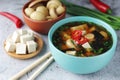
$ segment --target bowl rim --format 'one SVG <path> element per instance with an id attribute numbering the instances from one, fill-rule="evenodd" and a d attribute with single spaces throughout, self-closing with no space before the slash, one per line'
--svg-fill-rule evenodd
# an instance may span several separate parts
<path id="1" fill-rule="evenodd" d="M 54 49 L 61 53 L 63 53 L 63 55 L 68 57 L 75 58 L 79 58 L 86 59 L 98 57 L 103 56 L 107 54 L 110 54 L 108 53 L 112 51 L 111 50 L 115 48 L 116 50 L 117 42 L 117 35 L 115 31 L 110 25 L 103 21 L 99 19 L 93 17 L 85 16 L 75 16 L 73 17 L 69 17 L 61 20 L 57 22 L 53 25 L 49 31 L 48 35 L 49 45 L 50 47 L 50 44 L 53 48 L 54 46 Z M 100 25 L 105 28 L 109 33 L 110 31 L 111 36 L 112 34 L 113 43 L 111 48 L 105 52 L 99 55 L 86 57 L 78 57 L 66 54 L 60 50 L 56 48 L 53 44 L 52 39 L 52 37 L 54 33 L 57 29 L 59 27 L 66 23 L 75 21 L 79 21 L 77 20 L 82 21 L 92 22 L 99 25 L 102 24 Z M 113 55 L 115 53 L 114 51 Z M 94 22 L 95 21 L 97 22 Z M 98 23 L 99 21 L 99 24 Z"/>
<path id="2" fill-rule="evenodd" d="M 33 22 L 41 23 L 39 22 L 44 23 L 49 22 L 53 22 L 57 20 L 62 19 L 60 18 L 66 14 L 66 7 L 63 3 L 62 5 L 64 6 L 65 10 L 63 13 L 56 18 L 52 20 L 45 20 L 41 21 L 37 20 L 34 20 L 30 18 L 26 15 L 24 10 L 26 10 L 24 9 L 28 7 L 28 5 L 33 1 L 30 1 L 25 4 L 24 5 L 22 9 L 22 13 L 25 18 Z"/>

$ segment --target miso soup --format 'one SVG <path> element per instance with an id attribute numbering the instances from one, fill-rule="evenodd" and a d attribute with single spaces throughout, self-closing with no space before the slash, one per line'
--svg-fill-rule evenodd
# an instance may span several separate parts
<path id="1" fill-rule="evenodd" d="M 105 52 L 110 49 L 113 43 L 112 37 L 111 35 L 106 29 L 99 25 L 89 22 L 69 22 L 71 23 L 67 23 L 63 25 L 56 30 L 53 35 L 52 41 L 54 45 L 55 46 L 60 50 L 67 54 L 80 57 L 86 57 L 99 55 Z"/>

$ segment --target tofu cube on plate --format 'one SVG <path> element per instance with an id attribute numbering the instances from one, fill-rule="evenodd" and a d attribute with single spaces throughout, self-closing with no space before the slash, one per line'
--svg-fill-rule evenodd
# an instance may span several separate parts
<path id="1" fill-rule="evenodd" d="M 28 41 L 34 40 L 34 37 L 31 35 L 28 34 L 20 36 L 20 42 L 22 43 L 26 43 Z"/>
<path id="2" fill-rule="evenodd" d="M 33 41 L 28 41 L 26 42 L 27 46 L 28 53 L 35 52 L 37 47 L 37 43 L 36 42 L 32 40 Z"/>
<path id="3" fill-rule="evenodd" d="M 34 35 L 33 31 L 29 30 L 27 30 L 27 34 L 32 35 L 30 36 L 34 36 Z"/>
<path id="4" fill-rule="evenodd" d="M 9 42 L 6 42 L 5 48 L 7 52 L 15 52 L 16 47 L 15 43 L 11 42 L 7 41 Z"/>
<path id="5" fill-rule="evenodd" d="M 19 42 L 20 40 L 20 35 L 18 31 L 14 31 L 16 32 L 13 32 L 12 38 L 13 42 Z"/>
<path id="6" fill-rule="evenodd" d="M 22 43 L 17 43 L 16 46 L 16 54 L 26 54 L 26 44 Z"/>
<path id="7" fill-rule="evenodd" d="M 25 29 L 20 29 L 18 30 L 20 35 L 24 35 L 27 34 L 27 30 Z"/>

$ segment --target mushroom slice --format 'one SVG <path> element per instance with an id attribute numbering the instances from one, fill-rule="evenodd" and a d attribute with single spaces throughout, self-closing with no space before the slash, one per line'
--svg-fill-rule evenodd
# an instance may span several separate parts
<path id="1" fill-rule="evenodd" d="M 76 47 L 73 40 L 72 39 L 68 39 L 67 41 L 66 39 L 66 45 L 68 48 L 72 48 L 76 49 Z"/>
<path id="2" fill-rule="evenodd" d="M 94 27 L 93 25 L 88 31 L 89 33 L 95 31 L 96 29 L 95 25 Z"/>
<path id="3" fill-rule="evenodd" d="M 108 39 L 108 34 L 104 31 L 100 31 L 100 33 L 103 37 L 104 36 L 105 39 Z"/>
<path id="4" fill-rule="evenodd" d="M 90 33 L 89 33 L 85 35 L 85 39 L 86 37 L 89 41 L 93 41 L 95 37 L 94 34 Z"/>

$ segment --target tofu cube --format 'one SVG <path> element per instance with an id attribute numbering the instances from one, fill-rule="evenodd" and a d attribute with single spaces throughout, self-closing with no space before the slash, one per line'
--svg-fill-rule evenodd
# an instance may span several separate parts
<path id="1" fill-rule="evenodd" d="M 11 42 L 7 41 L 9 42 L 6 42 L 6 44 L 5 48 L 7 52 L 15 52 L 16 48 L 16 47 L 15 43 Z"/>
<path id="2" fill-rule="evenodd" d="M 8 36 L 7 40 L 6 38 L 6 44 L 10 42 L 12 43 L 16 43 L 12 40 L 11 36 Z"/>
<path id="3" fill-rule="evenodd" d="M 27 32 L 29 35 L 34 36 L 34 35 L 33 31 L 29 30 L 27 30 Z"/>
<path id="4" fill-rule="evenodd" d="M 33 36 L 28 34 L 24 35 L 23 34 L 20 38 L 20 42 L 22 43 L 26 43 L 28 41 L 34 40 Z"/>
<path id="5" fill-rule="evenodd" d="M 28 41 L 26 42 L 27 46 L 28 53 L 30 53 L 35 52 L 37 47 L 37 43 L 36 42 L 32 40 L 33 41 Z"/>
<path id="6" fill-rule="evenodd" d="M 19 33 L 20 35 L 24 35 L 27 34 L 27 30 L 25 29 L 19 29 Z"/>
<path id="7" fill-rule="evenodd" d="M 90 44 L 87 42 L 83 44 L 82 47 L 85 48 L 91 48 Z"/>
<path id="8" fill-rule="evenodd" d="M 66 54 L 73 55 L 73 56 L 76 55 L 76 51 L 66 51 Z"/>
<path id="9" fill-rule="evenodd" d="M 22 43 L 17 43 L 16 46 L 16 54 L 26 54 L 26 44 Z"/>
<path id="10" fill-rule="evenodd" d="M 19 42 L 20 40 L 20 35 L 18 31 L 14 31 L 16 32 L 13 32 L 12 38 L 13 42 Z"/>

